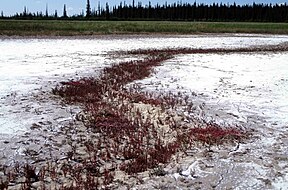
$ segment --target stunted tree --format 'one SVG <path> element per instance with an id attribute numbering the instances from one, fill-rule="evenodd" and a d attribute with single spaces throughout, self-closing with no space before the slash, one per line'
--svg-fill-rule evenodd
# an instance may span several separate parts
<path id="1" fill-rule="evenodd" d="M 58 14 L 56 9 L 55 11 L 54 16 L 54 18 L 58 18 Z"/>
<path id="2" fill-rule="evenodd" d="M 98 2 L 98 15 L 102 16 L 101 15 L 101 5 L 99 0 Z"/>
<path id="3" fill-rule="evenodd" d="M 67 15 L 66 4 L 64 4 L 63 13 L 63 17 L 66 18 L 67 18 Z"/>
<path id="4" fill-rule="evenodd" d="M 27 16 L 27 11 L 28 13 L 26 6 L 24 6 L 23 15 L 24 17 Z"/>
<path id="5" fill-rule="evenodd" d="M 48 4 L 46 4 L 46 6 L 45 17 L 48 17 L 49 16 L 48 9 Z"/>
<path id="6" fill-rule="evenodd" d="M 86 18 L 90 18 L 91 16 L 91 9 L 90 2 L 91 1 L 87 0 L 86 9 Z"/>
<path id="7" fill-rule="evenodd" d="M 110 4 L 106 3 L 106 11 L 105 12 L 106 20 L 109 20 L 110 18 L 110 12 L 109 5 Z"/>

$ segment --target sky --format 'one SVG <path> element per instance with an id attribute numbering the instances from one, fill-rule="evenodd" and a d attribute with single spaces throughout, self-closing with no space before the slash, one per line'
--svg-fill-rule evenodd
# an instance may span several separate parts
<path id="1" fill-rule="evenodd" d="M 23 12 L 25 5 L 30 12 L 38 12 L 42 11 L 44 14 L 47 6 L 48 6 L 48 10 L 49 14 L 53 14 L 57 9 L 58 15 L 62 15 L 64 4 L 66 4 L 67 12 L 69 16 L 81 13 L 85 9 L 87 0 L 0 0 L 0 11 L 3 11 L 4 15 L 8 16 L 13 15 L 17 12 L 19 13 Z M 224 4 L 231 3 L 229 4 L 235 3 L 240 5 L 244 4 L 261 3 L 268 4 L 273 3 L 271 4 L 279 3 L 277 4 L 284 3 L 288 3 L 288 0 L 198 0 L 195 2 L 200 3 L 208 4 L 217 3 L 226 3 Z M 105 6 L 105 3 L 108 2 L 110 6 L 117 5 L 121 2 L 124 2 L 124 0 L 90 0 L 91 8 L 95 8 L 98 7 L 98 1 L 103 6 Z M 158 4 L 163 5 L 166 1 L 168 4 L 176 2 L 180 2 L 181 0 L 150 0 L 152 5 Z M 148 4 L 149 0 L 135 0 L 136 6 L 140 1 L 144 5 Z M 185 2 L 194 3 L 194 0 L 182 0 L 183 3 Z M 126 4 L 131 4 L 133 0 L 125 0 Z"/>

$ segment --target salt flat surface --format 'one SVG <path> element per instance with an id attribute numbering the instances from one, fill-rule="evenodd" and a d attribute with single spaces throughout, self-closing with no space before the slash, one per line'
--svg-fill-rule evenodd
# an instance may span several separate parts
<path id="1" fill-rule="evenodd" d="M 273 124 L 284 125 L 288 125 L 288 87 L 288 52 L 283 53 L 256 53 L 234 54 L 205 54 L 181 55 L 164 63 L 162 66 L 157 68 L 157 74 L 140 82 L 148 88 L 157 89 L 161 91 L 180 91 L 188 93 L 193 92 L 204 94 L 203 99 L 207 104 L 217 105 L 218 109 L 224 110 L 230 112 L 237 117 L 237 121 L 248 122 L 250 116 L 256 114 L 260 117 L 265 118 L 267 123 Z"/>
<path id="2" fill-rule="evenodd" d="M 34 118 L 23 110 L 25 109 L 37 109 L 36 105 L 31 106 L 23 105 L 18 109 L 19 105 L 24 97 L 31 97 L 31 93 L 37 93 L 43 89 L 50 90 L 55 86 L 57 82 L 70 78 L 75 78 L 76 73 L 79 76 L 95 75 L 101 68 L 118 61 L 110 58 L 107 54 L 109 52 L 131 50 L 135 49 L 168 48 L 186 47 L 193 48 L 221 48 L 244 47 L 258 45 L 277 44 L 285 41 L 287 36 L 267 36 L 259 35 L 255 36 L 245 35 L 237 35 L 233 36 L 219 35 L 211 36 L 201 35 L 199 36 L 175 36 L 161 37 L 139 36 L 125 36 L 103 37 L 87 39 L 76 38 L 44 39 L 0 39 L 0 84 L 0 133 L 12 134 L 20 130 L 25 130 L 34 122 Z"/>
<path id="3" fill-rule="evenodd" d="M 146 90 L 171 91 L 192 94 L 191 101 L 204 107 L 204 112 L 197 112 L 197 116 L 223 124 L 237 124 L 259 131 L 258 137 L 249 143 L 243 144 L 232 151 L 228 149 L 213 151 L 213 159 L 207 159 L 199 152 L 184 164 L 183 172 L 170 175 L 178 178 L 184 174 L 191 180 L 202 180 L 203 187 L 207 187 L 203 182 L 209 182 L 216 178 L 217 189 L 262 189 L 268 185 L 273 189 L 288 189 L 288 148 L 288 106 L 287 102 L 288 90 L 288 52 L 258 53 L 205 54 L 179 55 L 165 62 L 155 69 L 155 74 L 148 78 L 137 82 L 141 84 Z M 77 106 L 62 105 L 60 101 L 51 95 L 51 89 L 55 87 L 58 82 L 85 76 L 97 76 L 102 68 L 126 59 L 135 59 L 135 57 L 113 57 L 113 52 L 139 49 L 190 48 L 226 48 L 249 47 L 265 45 L 274 45 L 288 41 L 288 36 L 260 35 L 251 35 L 243 34 L 239 35 L 221 34 L 223 35 L 171 36 L 102 36 L 91 38 L 20 39 L 0 39 L 0 141 L 4 143 L 6 138 L 28 131 L 33 123 L 38 123 L 49 126 L 61 125 L 61 122 L 72 120 L 74 115 L 80 110 Z M 195 171 L 196 177 L 188 174 L 191 170 Z M 186 186 L 178 181 L 178 189 Z M 3 145 L 0 149 L 1 150 L 11 150 Z M 211 167 L 205 168 L 204 165 L 214 166 L 211 172 Z M 21 147 L 16 149 L 19 156 Z"/>
<path id="4" fill-rule="evenodd" d="M 288 52 L 271 52 L 267 53 L 263 52 L 261 53 L 244 53 L 179 55 L 174 58 L 167 61 L 155 70 L 155 75 L 137 82 L 140 85 L 146 90 L 161 92 L 172 92 L 176 93 L 181 92 L 190 96 L 193 103 L 199 107 L 198 112 L 192 113 L 198 118 L 228 126 L 243 126 L 247 129 L 252 129 L 256 131 L 259 139 L 240 146 L 238 150 L 230 150 L 229 157 L 224 159 L 218 153 L 224 150 L 218 149 L 212 151 L 216 153 L 209 155 L 212 159 L 200 158 L 207 165 L 212 165 L 217 169 L 208 175 L 205 168 L 197 172 L 201 182 L 219 178 L 214 182 L 218 184 L 216 189 L 288 189 L 288 118 L 288 63 Z M 190 170 L 198 164 L 194 158 L 186 162 L 193 164 L 184 166 L 182 173 L 173 173 L 173 178 L 185 177 L 191 180 Z M 185 188 L 184 183 L 178 188 Z M 210 188 L 203 185 L 202 188 Z M 197 179 L 193 180 L 196 184 Z"/>

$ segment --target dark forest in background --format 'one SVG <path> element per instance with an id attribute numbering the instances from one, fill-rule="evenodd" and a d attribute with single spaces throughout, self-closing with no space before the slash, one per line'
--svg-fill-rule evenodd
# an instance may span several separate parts
<path id="1" fill-rule="evenodd" d="M 25 7 L 22 13 L 17 13 L 13 16 L 5 17 L 2 10 L 0 18 L 8 19 L 60 19 L 83 20 L 151 20 L 184 21 L 212 21 L 261 22 L 288 22 L 288 6 L 286 3 L 281 5 L 275 4 L 257 4 L 253 3 L 252 5 L 223 4 L 214 3 L 210 5 L 193 3 L 194 4 L 184 3 L 162 4 L 164 5 L 157 4 L 153 7 L 150 2 L 148 5 L 144 5 L 139 1 L 136 6 L 135 1 L 131 4 L 121 3 L 116 6 L 110 7 L 107 2 L 104 7 L 99 3 L 97 8 L 91 8 L 89 0 L 87 0 L 86 9 L 76 15 L 70 15 L 69 17 L 66 9 L 66 5 L 63 6 L 63 12 L 59 15 L 56 9 L 52 14 L 48 13 L 48 4 L 45 13 L 40 12 L 32 13 Z"/>

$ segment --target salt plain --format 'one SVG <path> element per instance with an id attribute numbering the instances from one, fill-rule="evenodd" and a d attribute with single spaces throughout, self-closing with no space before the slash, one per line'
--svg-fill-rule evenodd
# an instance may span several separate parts
<path id="1" fill-rule="evenodd" d="M 30 126 L 35 122 L 51 120 L 55 123 L 71 119 L 71 112 L 78 112 L 77 106 L 74 110 L 64 107 L 52 99 L 38 101 L 39 96 L 44 93 L 49 94 L 58 82 L 83 76 L 96 76 L 102 68 L 132 57 L 113 57 L 113 52 L 139 49 L 168 48 L 229 48 L 262 46 L 280 44 L 288 41 L 288 36 L 262 35 L 223 35 L 169 36 L 104 36 L 92 38 L 61 38 L 47 39 L 43 38 L 17 39 L 1 38 L 0 43 L 0 132 L 3 138 L 7 135 L 15 135 L 29 130 Z M 287 144 L 287 122 L 288 106 L 286 102 L 287 98 L 288 75 L 288 52 L 263 53 L 227 54 L 209 54 L 179 55 L 167 61 L 157 68 L 155 74 L 149 78 L 136 82 L 142 84 L 147 90 L 194 92 L 198 96 L 192 97 L 196 103 L 205 103 L 205 113 L 201 113 L 207 120 L 214 119 L 221 123 L 228 124 L 239 124 L 248 127 L 256 128 L 263 133 L 260 139 L 252 144 L 247 144 L 240 148 L 247 148 L 254 149 L 254 156 L 266 150 L 267 163 L 275 159 L 267 156 L 272 152 L 288 157 Z M 279 161 L 278 167 L 282 164 L 281 169 L 283 174 L 280 178 L 273 177 L 269 178 L 273 183 L 273 188 L 278 189 L 287 187 L 287 163 Z M 249 165 L 244 163 L 232 167 L 258 169 L 263 177 L 268 178 L 270 170 L 258 164 L 253 163 Z M 257 177 L 257 171 L 249 176 L 242 175 L 248 182 L 241 187 L 248 187 Z M 262 187 L 258 180 L 255 187 Z M 279 140 L 280 135 L 285 136 Z M 225 161 L 220 160 L 219 165 Z M 277 151 L 272 147 L 278 147 Z"/>
<path id="2" fill-rule="evenodd" d="M 208 121 L 213 121 L 223 126 L 242 126 L 247 129 L 252 129 L 257 131 L 259 139 L 240 147 L 236 152 L 246 154 L 248 149 L 249 154 L 235 163 L 230 161 L 238 158 L 223 159 L 219 158 L 211 162 L 207 161 L 206 164 L 214 165 L 227 171 L 223 173 L 224 178 L 218 181 L 227 180 L 217 187 L 217 189 L 224 189 L 228 188 L 235 189 L 288 189 L 288 173 L 287 169 L 288 163 L 287 156 L 288 158 L 288 105 L 287 101 L 288 97 L 288 80 L 287 76 L 288 72 L 288 56 L 287 52 L 277 53 L 214 54 L 207 54 L 179 55 L 157 68 L 156 75 L 138 82 L 145 90 L 164 92 L 181 92 L 190 96 L 192 102 L 202 108 L 195 112 L 193 116 Z M 208 181 L 214 177 L 216 173 L 207 174 L 205 170 L 199 172 L 198 160 L 190 160 L 191 165 L 184 166 L 184 174 L 193 172 L 202 173 Z M 260 180 L 268 180 L 269 185 L 261 185 Z M 274 173 L 281 174 L 279 178 L 275 178 Z M 177 178 L 180 174 L 177 172 L 172 176 Z M 250 171 L 248 175 L 244 171 Z M 188 174 L 187 179 L 192 178 Z M 238 174 L 233 173 L 234 169 Z M 217 148 L 215 152 L 220 151 Z M 231 187 L 226 185 L 230 183 Z M 259 160 L 255 159 L 250 158 L 259 158 Z"/>
<path id="3" fill-rule="evenodd" d="M 271 123 L 279 125 L 288 125 L 288 119 L 287 115 L 288 111 L 288 105 L 287 101 L 288 97 L 288 80 L 287 76 L 288 70 L 288 53 L 262 53 L 228 54 L 205 54 L 181 55 L 167 62 L 157 69 L 157 74 L 140 82 L 146 87 L 163 91 L 176 91 L 186 92 L 189 96 L 189 92 L 200 93 L 205 95 L 202 101 L 208 104 L 218 105 L 215 109 L 225 110 L 227 113 L 231 112 L 237 120 L 247 123 L 250 115 L 256 114 L 260 117 L 265 118 L 267 123 Z"/>
<path id="4" fill-rule="evenodd" d="M 49 82 L 51 83 L 50 88 L 58 81 L 70 78 L 74 78 L 75 74 L 82 75 L 90 74 L 95 75 L 94 71 L 118 61 L 110 58 L 108 52 L 141 49 L 188 47 L 186 48 L 228 48 L 243 47 L 261 45 L 272 45 L 287 41 L 287 36 L 247 35 L 235 35 L 231 36 L 227 35 L 201 35 L 199 36 L 170 36 L 166 37 L 134 36 L 130 36 L 102 37 L 86 39 L 77 38 L 33 39 L 8 39 L 2 38 L 0 41 L 0 50 L 1 54 L 0 59 L 0 84 L 0 96 L 1 98 L 0 103 L 1 107 L 0 112 L 0 133 L 12 133 L 27 128 L 31 123 L 26 123 L 16 114 L 10 113 L 10 106 L 19 98 L 42 88 Z M 198 81 L 198 86 L 205 86 Z M 12 104 L 4 103 L 8 101 Z"/>

